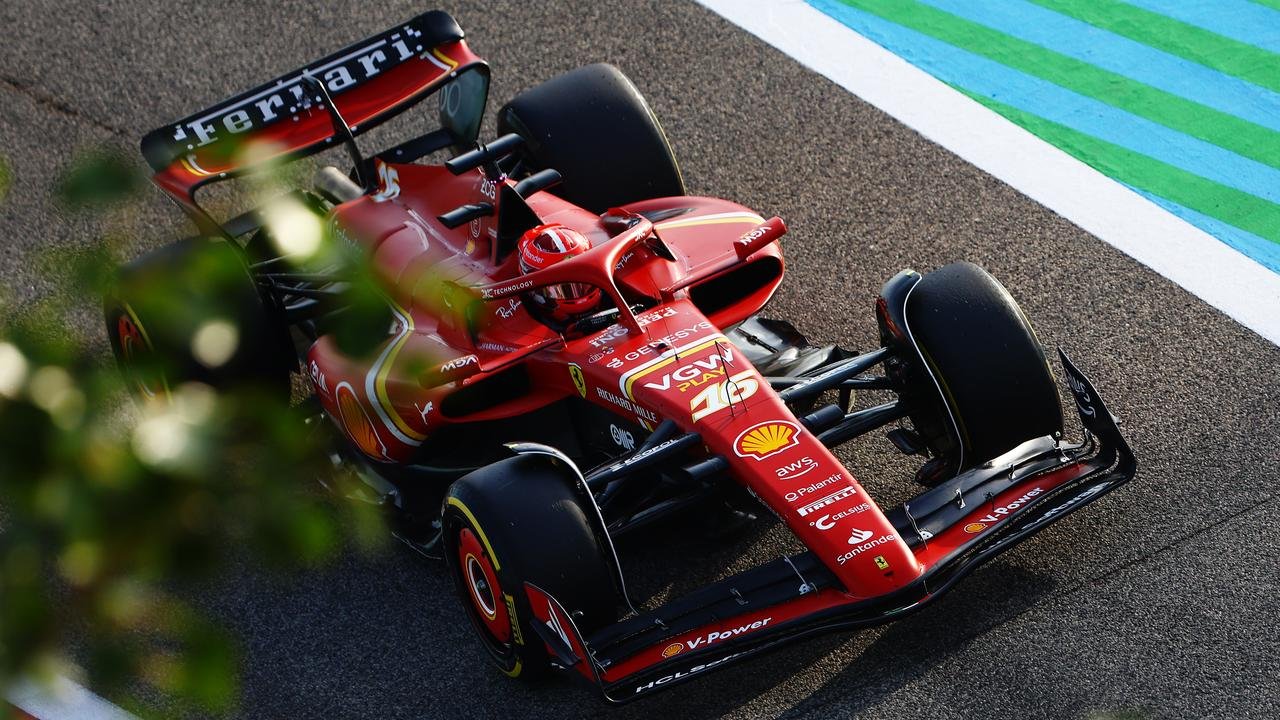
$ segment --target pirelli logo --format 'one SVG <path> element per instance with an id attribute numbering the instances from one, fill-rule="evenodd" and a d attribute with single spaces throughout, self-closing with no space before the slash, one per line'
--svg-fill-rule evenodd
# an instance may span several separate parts
<path id="1" fill-rule="evenodd" d="M 856 495 L 857 489 L 852 486 L 847 486 L 798 508 L 797 512 L 802 517 L 806 516 L 812 513 L 842 500 Z"/>

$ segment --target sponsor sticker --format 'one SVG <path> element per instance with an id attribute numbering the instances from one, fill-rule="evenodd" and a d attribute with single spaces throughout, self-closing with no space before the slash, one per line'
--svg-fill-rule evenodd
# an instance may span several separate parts
<path id="1" fill-rule="evenodd" d="M 810 456 L 805 456 L 797 460 L 785 464 L 775 468 L 775 473 L 779 480 L 790 480 L 800 477 L 817 468 L 819 464 Z"/>
<path id="2" fill-rule="evenodd" d="M 683 643 L 679 642 L 675 642 L 668 645 L 662 650 L 661 655 L 664 658 L 670 658 L 684 651 L 685 647 Z"/>
<path id="3" fill-rule="evenodd" d="M 610 426 L 610 433 L 614 443 L 624 450 L 630 451 L 634 449 L 635 445 L 634 438 L 631 433 L 612 424 Z"/>
<path id="4" fill-rule="evenodd" d="M 871 507 L 869 503 L 864 502 L 851 508 L 835 513 L 825 514 L 810 522 L 810 525 L 824 531 L 829 530 L 835 527 L 838 520 L 864 512 Z"/>
<path id="5" fill-rule="evenodd" d="M 740 457 L 760 461 L 799 444 L 799 429 L 797 425 L 788 421 L 777 420 L 760 423 L 742 432 L 734 442 L 734 452 Z"/>
<path id="6" fill-rule="evenodd" d="M 1028 491 L 1022 496 L 994 509 L 990 513 L 985 516 L 978 518 L 978 522 L 983 523 L 997 523 L 1005 517 L 1019 508 L 1028 503 L 1043 492 L 1042 487 L 1037 487 Z"/>
<path id="7" fill-rule="evenodd" d="M 858 541 L 855 547 L 837 557 L 836 560 L 839 565 L 842 565 L 867 551 L 888 543 L 892 542 L 897 539 L 897 535 L 890 533 L 870 540 L 873 533 L 866 534 L 866 541 Z M 849 541 L 852 545 L 855 541 L 852 537 Z"/>
<path id="8" fill-rule="evenodd" d="M 861 528 L 852 528 L 850 537 L 848 540 L 848 544 L 855 545 L 870 539 L 874 534 L 872 531 L 860 529 Z"/>
<path id="9" fill-rule="evenodd" d="M 802 517 L 822 509 L 842 500 L 856 495 L 856 488 L 852 486 L 847 486 L 798 508 L 797 513 Z"/>

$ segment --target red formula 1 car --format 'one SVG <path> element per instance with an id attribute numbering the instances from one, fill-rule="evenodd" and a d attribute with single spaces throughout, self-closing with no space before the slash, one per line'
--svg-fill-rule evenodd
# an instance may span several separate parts
<path id="1" fill-rule="evenodd" d="M 923 606 L 980 564 L 1132 478 L 1137 463 L 1098 394 L 1064 354 L 1059 358 L 1084 428 L 1082 443 L 1066 443 L 1057 387 L 1044 352 L 1019 308 L 1000 284 L 973 264 L 953 264 L 925 275 L 906 270 L 885 283 L 874 310 L 882 347 L 862 355 L 810 344 L 787 323 L 757 316 L 783 279 L 782 222 L 726 200 L 686 196 L 680 172 L 657 121 L 634 86 L 610 65 L 583 67 L 527 91 L 500 108 L 496 141 L 477 144 L 489 75 L 451 16 L 433 12 L 146 136 L 141 146 L 159 185 L 186 210 L 205 236 L 164 248 L 126 267 L 106 309 L 109 332 L 121 366 L 140 392 L 159 395 L 180 380 L 287 388 L 292 369 L 309 376 L 317 405 L 338 429 L 335 454 L 364 478 L 364 496 L 391 512 L 399 535 L 425 553 L 443 556 L 480 639 L 497 666 L 514 677 L 557 667 L 590 680 L 612 701 L 626 701 L 811 634 L 888 622 Z M 629 596 L 613 539 L 660 519 L 728 499 L 769 509 L 808 549 L 713 583 L 658 608 L 636 609 Z M 344 144 L 352 154 L 350 173 L 323 167 L 309 186 L 224 223 L 195 203 L 195 189 L 273 160 L 291 160 Z M 920 494 L 893 508 L 881 507 L 832 453 L 832 447 L 889 425 L 888 436 L 905 455 L 922 457 Z M 387 317 L 368 351 L 344 350 L 335 327 L 353 302 L 345 273 L 358 259 L 371 267 Z M 434 95 L 439 128 L 370 157 L 359 152 L 356 135 Z M 194 309 L 212 304 L 234 321 L 240 341 L 226 358 L 193 351 Z M 192 269 L 219 260 L 234 264 L 234 278 L 212 285 Z M 863 389 L 891 392 L 891 401 L 857 410 L 852 395 Z M 143 290 L 160 277 L 182 296 L 157 299 Z M 445 150 L 453 156 L 440 165 L 416 161 Z"/>

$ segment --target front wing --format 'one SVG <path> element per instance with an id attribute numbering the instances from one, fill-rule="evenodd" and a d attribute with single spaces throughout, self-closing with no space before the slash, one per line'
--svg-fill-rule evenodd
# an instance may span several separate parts
<path id="1" fill-rule="evenodd" d="M 531 582 L 525 586 L 537 633 L 559 666 L 573 669 L 592 682 L 610 703 L 624 703 L 782 645 L 814 635 L 881 624 L 921 609 L 974 569 L 1024 539 L 1129 481 L 1136 472 L 1136 459 L 1091 382 L 1060 351 L 1060 357 L 1083 425 L 1094 450 L 1089 456 L 1023 479 L 1012 478 L 1018 468 L 1008 469 L 1009 494 L 986 498 L 1003 512 L 997 521 L 987 523 L 982 502 L 969 512 L 953 514 L 952 535 L 970 540 L 947 546 L 942 534 L 915 527 L 917 546 L 937 537 L 934 556 L 919 579 L 895 591 L 878 597 L 858 597 L 848 592 L 811 552 L 788 557 L 716 583 L 664 607 L 627 619 L 585 637 L 557 600 Z M 1027 492 L 1029 481 L 1035 485 L 1035 493 Z"/>

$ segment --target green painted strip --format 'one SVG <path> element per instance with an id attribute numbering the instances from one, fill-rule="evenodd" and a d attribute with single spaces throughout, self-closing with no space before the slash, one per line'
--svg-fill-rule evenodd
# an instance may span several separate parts
<path id="1" fill-rule="evenodd" d="M 1280 244 L 1280 206 L 1250 194 L 1228 187 L 1127 149 L 1098 139 L 981 95 L 970 93 L 957 86 L 959 91 L 1115 180 L 1164 198 L 1211 217 Z"/>
<path id="2" fill-rule="evenodd" d="M 1066 88 L 1273 167 L 1280 168 L 1280 134 L 1258 125 L 1105 70 L 911 0 L 838 0 L 843 4 L 877 15 L 889 21 L 928 35 L 957 47 Z"/>
<path id="3" fill-rule="evenodd" d="M 1280 56 L 1268 51 L 1148 10 L 1113 0 L 1030 0 L 1036 4 L 1126 37 L 1280 93 Z"/>
<path id="4" fill-rule="evenodd" d="M 1280 0 L 1250 0 L 1255 4 L 1262 5 L 1273 9 L 1280 10 Z"/>

